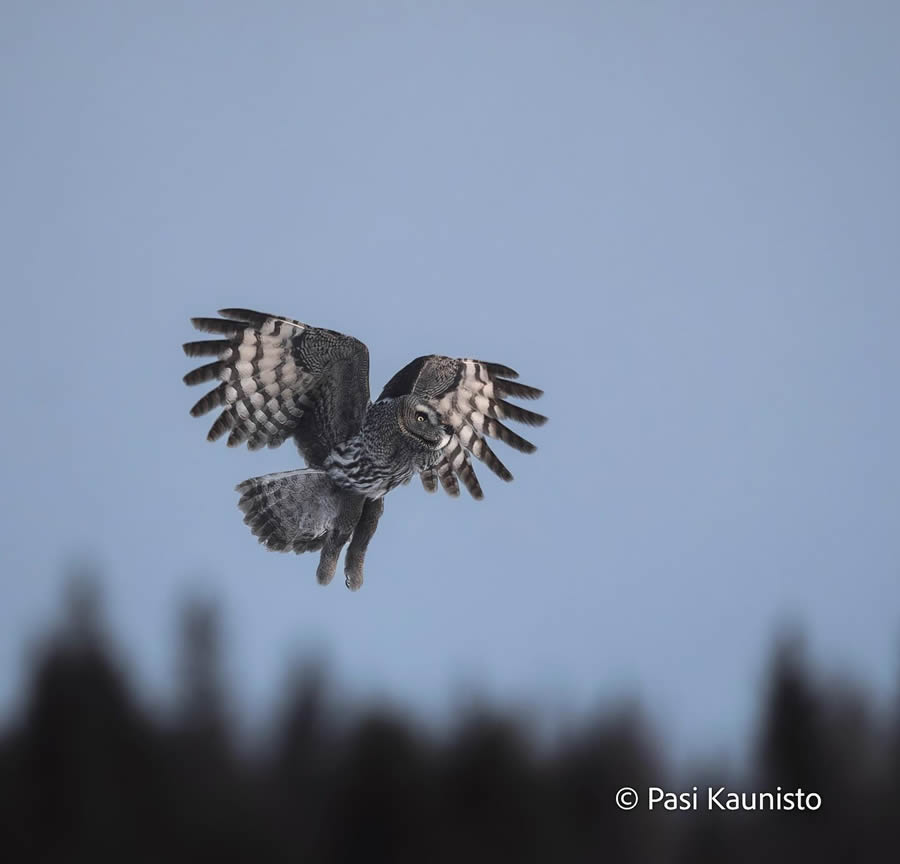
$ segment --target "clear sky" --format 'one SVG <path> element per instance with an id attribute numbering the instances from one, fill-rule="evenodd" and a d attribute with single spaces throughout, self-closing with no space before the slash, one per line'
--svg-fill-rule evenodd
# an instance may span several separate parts
<path id="1" fill-rule="evenodd" d="M 60 3 L 6 0 L 0 8 L 0 226 L 4 369 L 0 708 L 14 705 L 25 642 L 56 614 L 65 561 L 86 556 L 104 565 L 113 627 L 150 692 L 163 693 L 171 677 L 175 607 L 194 589 L 220 598 L 227 625 L 228 661 L 247 709 L 268 703 L 293 652 L 316 646 L 357 693 L 386 693 L 427 713 L 446 706 L 460 683 L 477 683 L 501 698 L 581 710 L 625 691 L 642 697 L 662 728 L 686 748 L 730 747 L 747 725 L 773 630 L 787 618 L 805 624 L 814 654 L 888 692 L 900 668 L 900 411 L 898 407 L 900 275 L 900 7 L 895 3 L 756 2 Z M 279 556 L 261 549 L 242 524 L 233 487 L 246 477 L 299 465 L 291 446 L 257 453 L 210 445 L 187 410 L 199 394 L 182 386 L 190 317 L 231 305 L 263 309 L 354 334 L 370 346 L 374 392 L 412 357 L 433 352 L 481 357 L 511 365 L 547 395 L 535 406 L 551 417 L 530 457 L 498 447 L 517 480 L 506 486 L 482 468 L 485 501 L 429 496 L 415 483 L 392 494 L 367 558 L 367 582 L 359 594 L 315 583 L 316 556 Z"/>

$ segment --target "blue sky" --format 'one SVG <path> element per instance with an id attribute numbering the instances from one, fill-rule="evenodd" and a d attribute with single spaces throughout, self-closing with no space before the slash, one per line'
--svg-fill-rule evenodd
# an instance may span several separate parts
<path id="1" fill-rule="evenodd" d="M 899 676 L 900 574 L 897 376 L 900 369 L 900 154 L 898 11 L 893 3 L 95 3 L 6 2 L 0 12 L 1 223 L 6 403 L 0 623 L 0 708 L 14 707 L 25 642 L 56 615 L 67 560 L 86 557 L 102 563 L 112 624 L 149 692 L 164 694 L 171 678 L 175 607 L 195 590 L 221 599 L 238 700 L 251 713 L 276 692 L 289 656 L 311 647 L 325 653 L 352 691 L 390 695 L 427 713 L 445 708 L 462 682 L 482 686 L 498 698 L 579 711 L 622 693 L 638 694 L 674 743 L 689 750 L 732 746 L 749 723 L 772 632 L 785 619 L 803 623 L 816 655 L 887 692 Z M 232 487 L 246 477 L 299 465 L 290 446 L 254 454 L 205 443 L 206 425 L 186 413 L 197 395 L 181 385 L 190 318 L 226 306 L 259 308 L 354 334 L 370 346 L 374 392 L 410 358 L 429 352 L 477 356 L 511 365 L 547 395 L 537 405 L 552 421 L 532 435 L 537 454 L 502 453 L 517 480 L 508 486 L 481 469 L 485 501 L 428 496 L 415 484 L 393 493 L 368 555 L 366 586 L 357 594 L 315 584 L 315 556 L 277 556 L 259 547 L 242 524 Z"/>

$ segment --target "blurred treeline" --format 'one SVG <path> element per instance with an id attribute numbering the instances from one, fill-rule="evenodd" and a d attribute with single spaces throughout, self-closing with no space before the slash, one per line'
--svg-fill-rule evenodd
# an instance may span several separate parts
<path id="1" fill-rule="evenodd" d="M 14 862 L 133 861 L 438 862 L 667 862 L 900 861 L 900 710 L 879 710 L 869 696 L 849 683 L 824 683 L 807 665 L 799 639 L 787 637 L 774 647 L 747 768 L 734 776 L 724 765 L 708 764 L 674 775 L 637 709 L 626 709 L 591 718 L 551 743 L 534 739 L 522 718 L 486 709 L 467 711 L 445 733 L 427 732 L 402 713 L 378 708 L 348 710 L 338 704 L 320 667 L 309 666 L 291 678 L 266 736 L 252 748 L 240 746 L 228 715 L 219 657 L 219 623 L 213 607 L 195 603 L 184 610 L 180 650 L 181 678 L 177 708 L 164 716 L 143 707 L 103 632 L 94 592 L 83 584 L 72 590 L 65 622 L 32 657 L 21 717 L 0 734 L 0 860 Z M 644 792 L 649 784 L 682 791 L 696 784 L 746 791 L 803 788 L 823 796 L 819 812 L 705 813 L 647 811 L 644 802 L 632 812 L 618 811 L 614 792 L 626 784 Z"/>

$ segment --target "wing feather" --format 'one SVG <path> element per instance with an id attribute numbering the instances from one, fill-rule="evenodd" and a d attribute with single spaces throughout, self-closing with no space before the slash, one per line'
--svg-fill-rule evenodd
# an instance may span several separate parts
<path id="1" fill-rule="evenodd" d="M 427 492 L 432 493 L 436 491 L 438 479 L 436 469 L 432 467 L 424 469 L 420 472 L 420 478 L 424 488 Z"/>
<path id="2" fill-rule="evenodd" d="M 531 453 L 536 449 L 533 444 L 499 421 L 510 420 L 532 426 L 541 426 L 548 420 L 545 416 L 510 402 L 506 398 L 537 399 L 544 391 L 515 381 L 519 374 L 507 365 L 471 359 L 431 355 L 418 358 L 399 371 L 387 384 L 379 399 L 413 394 L 429 400 L 454 433 L 436 465 L 422 472 L 422 483 L 430 492 L 436 488 L 435 475 L 443 488 L 451 495 L 459 495 L 459 479 L 474 498 L 481 499 L 483 493 L 468 455 L 472 454 L 505 481 L 513 480 L 512 474 L 488 445 L 486 438 L 495 438 L 522 452 Z"/>
<path id="3" fill-rule="evenodd" d="M 217 358 L 185 374 L 183 381 L 190 386 L 217 380 L 217 386 L 198 400 L 191 409 L 192 416 L 200 416 L 217 408 L 222 410 L 208 431 L 207 440 L 214 441 L 228 433 L 227 444 L 232 447 L 246 443 L 250 450 L 277 446 L 293 435 L 314 454 L 329 451 L 332 444 L 357 430 L 350 428 L 361 423 L 368 400 L 368 350 L 360 341 L 330 330 L 312 327 L 298 320 L 239 308 L 220 309 L 221 318 L 201 317 L 191 319 L 196 329 L 226 338 L 186 342 L 183 347 L 186 356 Z M 307 412 L 321 396 L 323 388 L 330 383 L 342 401 L 340 410 Z"/>

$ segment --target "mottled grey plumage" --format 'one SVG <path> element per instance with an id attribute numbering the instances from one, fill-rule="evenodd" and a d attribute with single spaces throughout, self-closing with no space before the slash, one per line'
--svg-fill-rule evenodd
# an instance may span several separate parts
<path id="1" fill-rule="evenodd" d="M 195 327 L 223 338 L 185 343 L 187 356 L 217 358 L 184 376 L 185 383 L 219 382 L 190 409 L 193 417 L 221 408 L 207 436 L 213 442 L 228 432 L 227 446 L 274 447 L 292 437 L 309 467 L 252 478 L 238 485 L 244 520 L 262 544 L 273 550 L 301 552 L 321 550 L 317 578 L 324 585 L 332 579 L 342 547 L 350 540 L 345 563 L 346 586 L 356 590 L 362 583 L 365 552 L 384 508 L 383 496 L 418 472 L 427 491 L 435 491 L 439 482 L 450 495 L 459 495 L 459 479 L 476 500 L 484 496 L 468 455 L 473 454 L 505 481 L 513 477 L 489 447 L 484 436 L 496 438 L 523 452 L 534 452 L 533 445 L 499 422 L 506 419 L 541 426 L 547 418 L 506 401 L 505 397 L 535 399 L 543 392 L 516 382 L 517 373 L 508 367 L 482 361 L 431 355 L 417 358 L 393 376 L 375 402 L 370 401 L 367 346 L 352 337 L 287 318 L 240 309 L 224 309 L 220 318 L 192 318 Z"/>

